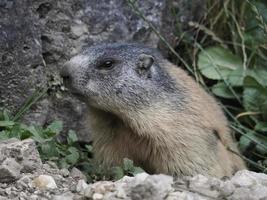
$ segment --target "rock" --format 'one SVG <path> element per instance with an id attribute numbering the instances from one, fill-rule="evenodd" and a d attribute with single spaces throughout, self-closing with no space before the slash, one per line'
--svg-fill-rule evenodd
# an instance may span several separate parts
<path id="1" fill-rule="evenodd" d="M 219 194 L 220 194 L 219 191 L 211 189 L 214 188 L 218 188 L 220 185 L 220 181 L 217 179 L 214 180 L 214 179 L 206 177 L 202 175 L 197 175 L 190 179 L 189 183 L 189 187 L 192 192 L 196 192 L 203 193 L 209 196 L 209 197 L 218 198 Z"/>
<path id="2" fill-rule="evenodd" d="M 33 178 L 32 175 L 26 175 L 22 177 L 17 181 L 17 182 L 16 184 L 18 188 L 26 189 L 30 185 Z"/>
<path id="3" fill-rule="evenodd" d="M 0 163 L 3 158 L 7 157 L 11 157 L 15 159 L 17 163 L 21 164 L 21 171 L 24 172 L 31 172 L 41 167 L 42 163 L 34 141 L 32 139 L 28 139 L 20 141 L 15 139 L 10 139 L 12 140 L 8 140 L 4 143 L 0 143 Z"/>
<path id="4" fill-rule="evenodd" d="M 95 193 L 94 195 L 93 193 L 92 199 L 95 200 L 102 200 L 104 197 L 104 195 L 99 193 Z"/>
<path id="5" fill-rule="evenodd" d="M 61 175 L 64 177 L 68 177 L 70 173 L 68 169 L 64 168 L 60 170 Z"/>
<path id="6" fill-rule="evenodd" d="M 256 197 L 255 194 L 252 194 L 249 188 L 236 188 L 234 192 L 229 198 L 231 200 L 258 200 L 260 199 Z"/>
<path id="7" fill-rule="evenodd" d="M 0 182 L 3 183 L 7 183 L 12 182 L 19 178 L 21 169 L 21 166 L 14 160 L 16 159 L 11 158 L 7 158 L 1 163 L 0 168 Z"/>
<path id="8" fill-rule="evenodd" d="M 34 186 L 42 190 L 49 189 L 53 189 L 57 188 L 57 186 L 53 178 L 53 177 L 46 175 L 41 175 L 37 177 L 32 181 L 33 186 Z"/>
<path id="9" fill-rule="evenodd" d="M 147 176 L 145 180 L 143 180 L 138 177 L 136 178 L 141 182 L 136 181 L 135 185 L 133 186 L 131 190 L 130 195 L 132 199 L 163 199 L 168 193 L 172 191 L 173 178 L 169 176 L 160 174 L 162 175 L 157 175 Z"/>
<path id="10" fill-rule="evenodd" d="M 75 179 L 78 180 L 82 179 L 85 180 L 86 180 L 86 176 L 78 169 L 74 167 L 74 169 L 73 167 L 70 173 L 70 176 Z"/>
<path id="11" fill-rule="evenodd" d="M 3 196 L 0 196 L 0 200 L 7 200 L 7 198 Z"/>
<path id="12" fill-rule="evenodd" d="M 222 184 L 218 189 L 221 193 L 222 195 L 226 197 L 232 195 L 235 189 L 235 188 L 234 184 L 230 181 L 227 181 L 223 183 Z"/>
<path id="13" fill-rule="evenodd" d="M 66 193 L 59 195 L 57 195 L 53 196 L 52 200 L 73 200 L 74 196 L 74 194 L 70 192 L 66 192 Z"/>
<path id="14" fill-rule="evenodd" d="M 80 180 L 79 180 L 77 185 L 76 190 L 78 193 L 83 192 L 88 186 L 88 184 L 82 179 Z"/>
<path id="15" fill-rule="evenodd" d="M 5 6 L 0 6 L 0 64 L 1 68 L 0 73 L 0 107 L 8 107 L 12 113 L 16 113 L 18 110 L 29 97 L 32 96 L 35 90 L 42 85 L 46 84 L 45 68 L 43 64 L 40 27 L 38 24 L 38 20 L 34 14 L 33 9 L 29 9 L 30 2 L 27 0 L 22 0 L 18 1 L 5 1 L 10 3 Z M 38 122 L 38 124 L 44 124 L 48 108 L 46 101 L 48 100 L 43 100 L 33 106 L 28 113 L 24 116 L 24 120 L 28 122 Z"/>
<path id="16" fill-rule="evenodd" d="M 232 179 L 232 183 L 237 186 L 240 187 L 250 187 L 257 184 L 262 184 L 266 186 L 267 186 L 267 175 L 262 173 L 257 173 L 246 170 L 242 170 L 242 171 L 237 172 Z"/>

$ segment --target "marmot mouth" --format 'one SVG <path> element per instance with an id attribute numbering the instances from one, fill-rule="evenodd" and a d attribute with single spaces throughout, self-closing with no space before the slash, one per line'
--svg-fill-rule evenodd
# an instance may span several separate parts
<path id="1" fill-rule="evenodd" d="M 85 102 L 86 101 L 86 97 L 83 93 L 82 95 L 82 92 L 78 91 L 72 87 L 66 87 L 69 89 L 67 90 L 69 94 L 70 94 L 81 101 Z"/>

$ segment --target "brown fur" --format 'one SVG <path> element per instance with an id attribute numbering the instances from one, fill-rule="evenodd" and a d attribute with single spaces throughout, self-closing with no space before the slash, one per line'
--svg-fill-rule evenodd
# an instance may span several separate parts
<path id="1" fill-rule="evenodd" d="M 136 112 L 131 111 L 113 114 L 90 107 L 90 122 L 93 134 L 94 150 L 97 160 L 107 166 L 120 165 L 125 157 L 133 160 L 135 164 L 140 166 L 147 171 L 151 173 L 163 173 L 173 175 L 191 175 L 200 174 L 209 175 L 217 177 L 230 176 L 237 170 L 245 168 L 245 164 L 239 157 L 227 150 L 228 147 L 236 149 L 234 142 L 227 124 L 226 118 L 214 99 L 210 96 L 190 77 L 182 70 L 171 64 L 167 61 L 163 61 L 165 69 L 172 78 L 178 83 L 186 88 L 190 101 L 186 108 L 179 111 L 173 110 L 173 108 L 164 102 L 154 104 L 140 111 Z"/>

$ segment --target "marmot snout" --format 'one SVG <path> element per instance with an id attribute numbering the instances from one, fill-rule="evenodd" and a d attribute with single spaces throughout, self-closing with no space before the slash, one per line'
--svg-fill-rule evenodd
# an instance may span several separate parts
<path id="1" fill-rule="evenodd" d="M 91 47 L 71 59 L 64 67 L 62 73 L 63 78 L 68 82 L 68 86 L 73 93 L 79 95 L 89 107 L 90 124 L 92 133 L 94 151 L 97 161 L 107 166 L 120 165 L 125 157 L 133 160 L 135 164 L 140 166 L 148 172 L 153 173 L 164 173 L 174 175 L 190 175 L 201 174 L 219 177 L 232 175 L 236 170 L 245 168 L 243 161 L 233 153 L 227 151 L 227 147 L 237 150 L 228 128 L 226 118 L 214 99 L 205 92 L 186 72 L 167 61 L 155 50 L 140 45 L 130 44 L 115 44 L 98 45 Z"/>

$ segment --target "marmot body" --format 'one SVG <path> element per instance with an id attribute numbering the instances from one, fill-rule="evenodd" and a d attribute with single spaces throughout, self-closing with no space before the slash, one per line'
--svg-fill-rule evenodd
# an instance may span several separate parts
<path id="1" fill-rule="evenodd" d="M 230 176 L 237 170 L 245 168 L 243 161 L 236 155 L 226 149 L 235 145 L 228 128 L 226 118 L 214 99 L 205 92 L 186 72 L 167 61 L 155 50 L 135 44 L 118 44 L 104 44 L 91 47 L 71 59 L 64 67 L 62 73 L 63 78 L 67 81 L 72 92 L 80 97 L 89 107 L 90 124 L 92 129 L 93 144 L 95 157 L 101 163 L 107 166 L 120 165 L 125 157 L 134 161 L 134 163 L 151 173 L 163 173 L 173 175 L 190 175 L 201 174 L 219 177 Z"/>

